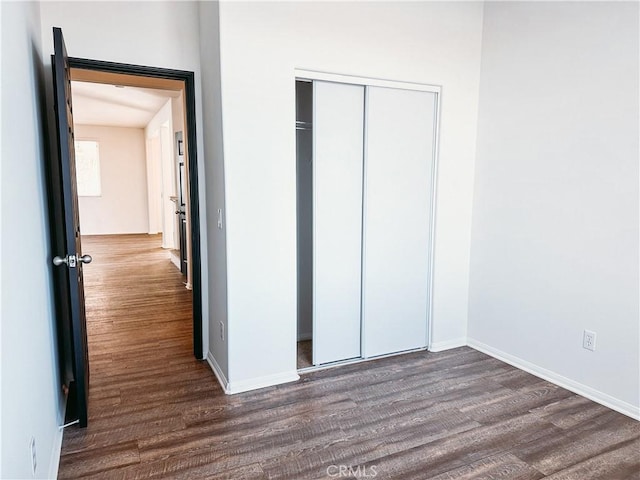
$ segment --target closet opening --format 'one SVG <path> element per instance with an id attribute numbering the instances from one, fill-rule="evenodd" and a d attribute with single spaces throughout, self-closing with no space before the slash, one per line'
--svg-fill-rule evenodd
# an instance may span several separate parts
<path id="1" fill-rule="evenodd" d="M 296 117 L 297 232 L 297 369 L 304 371 L 428 348 L 431 304 L 439 87 L 298 70 L 295 85 Z"/>
<path id="2" fill-rule="evenodd" d="M 312 321 L 313 303 L 313 172 L 312 164 L 313 148 L 313 85 L 311 81 L 296 80 L 296 151 L 297 173 L 297 317 L 297 368 L 301 369 L 313 366 L 312 351 L 313 341 L 312 337 L 313 331 Z"/>

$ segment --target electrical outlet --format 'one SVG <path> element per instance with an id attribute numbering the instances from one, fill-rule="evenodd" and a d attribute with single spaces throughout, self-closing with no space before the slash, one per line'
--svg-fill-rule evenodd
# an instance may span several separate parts
<path id="1" fill-rule="evenodd" d="M 220 335 L 222 341 L 223 339 L 223 342 L 225 338 L 224 331 L 224 323 L 221 321 L 219 322 L 220 326 Z"/>
<path id="2" fill-rule="evenodd" d="M 591 331 L 585 330 L 584 329 L 583 340 L 583 348 L 593 351 L 595 351 L 596 345 L 596 333 Z"/>
<path id="3" fill-rule="evenodd" d="M 35 437 L 31 437 L 30 443 L 29 445 L 31 457 L 32 469 L 32 473 L 34 477 L 36 476 L 37 460 L 36 446 Z"/>

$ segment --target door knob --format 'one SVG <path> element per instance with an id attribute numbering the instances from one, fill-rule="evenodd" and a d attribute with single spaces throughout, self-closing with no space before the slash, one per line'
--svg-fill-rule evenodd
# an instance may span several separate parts
<path id="1" fill-rule="evenodd" d="M 68 257 L 65 257 L 63 258 L 59 256 L 55 256 L 53 259 L 53 263 L 55 266 L 59 266 L 63 264 L 68 264 Z"/>
<path id="2" fill-rule="evenodd" d="M 86 255 L 80 256 L 78 257 L 78 261 L 83 263 L 88 264 L 92 262 L 92 256 L 87 254 Z"/>
<path id="3" fill-rule="evenodd" d="M 53 265 L 58 266 L 65 264 L 71 268 L 75 268 L 78 261 L 87 264 L 92 263 L 92 257 L 89 255 L 78 256 L 70 255 L 65 257 L 55 256 L 53 259 Z"/>

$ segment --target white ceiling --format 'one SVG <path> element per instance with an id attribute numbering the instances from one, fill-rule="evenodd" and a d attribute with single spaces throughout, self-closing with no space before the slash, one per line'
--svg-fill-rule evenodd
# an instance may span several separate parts
<path id="1" fill-rule="evenodd" d="M 116 87 L 110 84 L 105 84 L 71 81 L 74 123 L 78 124 L 112 126 L 133 127 L 144 128 L 166 102 L 170 98 L 179 96 L 181 92 L 167 90 L 133 87 Z"/>

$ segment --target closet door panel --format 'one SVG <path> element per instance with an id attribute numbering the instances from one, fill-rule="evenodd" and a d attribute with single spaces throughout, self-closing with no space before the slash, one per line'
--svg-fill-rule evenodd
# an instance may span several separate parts
<path id="1" fill-rule="evenodd" d="M 426 346 L 428 305 L 431 215 L 434 154 L 436 97 L 434 93 L 376 87 L 367 87 L 366 119 L 363 292 L 364 356 L 369 357 L 407 350 Z"/>
<path id="2" fill-rule="evenodd" d="M 317 365 L 361 356 L 361 263 L 364 102 L 364 87 L 319 81 L 314 83 L 314 101 L 313 212 L 314 255 L 313 268 L 314 280 L 313 309 L 313 363 Z"/>

